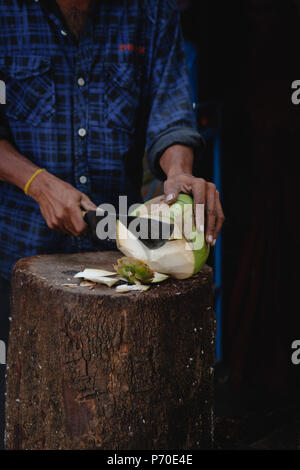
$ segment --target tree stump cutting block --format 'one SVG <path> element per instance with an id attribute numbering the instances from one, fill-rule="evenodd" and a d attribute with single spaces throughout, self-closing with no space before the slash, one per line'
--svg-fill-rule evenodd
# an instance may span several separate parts
<path id="1" fill-rule="evenodd" d="M 12 318 L 8 355 L 6 422 L 6 449 L 45 449 L 166 450 L 211 448 L 213 438 L 213 380 L 215 321 L 213 310 L 212 271 L 207 267 L 191 279 L 179 281 L 172 279 L 151 287 L 147 292 L 116 293 L 114 289 L 99 284 L 93 290 L 79 286 L 80 280 L 72 276 L 86 268 L 100 268 L 111 270 L 121 254 L 117 251 L 68 255 L 45 255 L 22 259 L 15 266 L 13 278 Z M 64 283 L 77 283 L 75 287 L 66 287 Z"/>

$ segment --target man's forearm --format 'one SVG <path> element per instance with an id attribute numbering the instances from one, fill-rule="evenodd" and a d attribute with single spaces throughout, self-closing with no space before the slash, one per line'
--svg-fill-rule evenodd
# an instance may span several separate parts
<path id="1" fill-rule="evenodd" d="M 193 164 L 194 158 L 194 152 L 192 148 L 186 146 L 180 145 L 175 145 L 170 147 L 165 151 L 160 160 L 160 165 L 162 169 L 168 178 L 183 173 L 192 175 Z"/>
<path id="2" fill-rule="evenodd" d="M 35 164 L 20 154 L 8 141 L 4 140 L 0 140 L 0 180 L 3 181 L 8 182 L 15 185 L 21 189 L 24 189 L 25 185 L 32 175 L 38 168 Z"/>

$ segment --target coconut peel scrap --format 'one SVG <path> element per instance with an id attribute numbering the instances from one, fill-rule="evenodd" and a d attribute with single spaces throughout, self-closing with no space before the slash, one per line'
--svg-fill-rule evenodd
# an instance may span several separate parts
<path id="1" fill-rule="evenodd" d="M 125 285 L 120 285 L 115 288 L 116 292 L 120 293 L 124 293 L 134 291 L 147 291 L 150 287 L 150 285 L 134 284 L 128 285 L 130 284 L 123 284 Z"/>
<path id="2" fill-rule="evenodd" d="M 126 286 L 122 285 L 117 287 L 117 292 L 142 291 L 147 291 L 151 284 L 157 284 L 164 281 L 170 277 L 168 275 L 152 271 L 143 261 L 133 258 L 120 258 L 116 267 L 116 272 L 97 269 L 84 269 L 84 271 L 78 273 L 73 277 L 85 279 L 79 284 L 82 287 L 92 287 L 96 284 L 104 284 L 111 287 L 120 282 L 130 283 L 131 285 L 130 290 L 126 284 Z"/>
<path id="3" fill-rule="evenodd" d="M 95 282 L 91 281 L 83 281 L 79 284 L 81 288 L 82 287 L 88 287 L 95 286 L 96 284 Z"/>
<path id="4" fill-rule="evenodd" d="M 168 279 L 169 277 L 169 275 L 156 272 L 154 272 L 154 277 L 152 281 L 153 284 L 162 282 Z"/>
<path id="5" fill-rule="evenodd" d="M 107 277 L 86 277 L 85 279 L 94 283 L 103 284 L 109 287 L 111 287 L 115 284 L 119 282 L 119 279 L 115 278 Z"/>
<path id="6" fill-rule="evenodd" d="M 86 268 L 84 271 L 78 273 L 73 277 L 78 278 L 86 278 L 91 276 L 94 277 L 106 277 L 115 276 L 116 274 L 116 272 L 109 271 L 103 270 Z"/>

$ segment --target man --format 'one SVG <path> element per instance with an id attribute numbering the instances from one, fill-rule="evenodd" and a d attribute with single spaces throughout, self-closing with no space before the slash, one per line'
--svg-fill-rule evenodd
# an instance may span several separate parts
<path id="1" fill-rule="evenodd" d="M 80 209 L 92 209 L 105 202 L 117 205 L 119 195 L 127 195 L 129 204 L 139 202 L 142 177 L 142 157 L 146 148 L 150 168 L 157 177 L 165 180 L 164 188 L 167 203 L 174 202 L 179 192 L 193 193 L 195 204 L 205 204 L 206 210 L 205 230 L 207 243 L 214 245 L 224 218 L 217 191 L 214 185 L 192 175 L 203 142 L 196 130 L 190 97 L 178 11 L 175 0 L 56 0 L 0 0 L 0 78 L 6 83 L 6 105 L 1 108 L 0 139 L 0 261 L 0 269 L 2 298 L 7 298 L 12 267 L 19 258 L 42 253 L 65 253 L 98 250 L 86 232 Z M 200 217 L 200 211 L 196 210 L 196 222 L 199 230 L 204 230 L 204 223 Z M 103 242 L 103 249 L 112 247 L 108 242 Z M 1 312 L 2 318 L 7 322 L 7 312 Z M 36 175 L 38 168 L 47 170 Z M 29 195 L 23 193 L 26 186 Z"/>

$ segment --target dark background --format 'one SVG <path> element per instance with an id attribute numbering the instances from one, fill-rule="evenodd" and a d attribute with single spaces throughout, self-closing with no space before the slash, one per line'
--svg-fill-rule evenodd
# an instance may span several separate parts
<path id="1" fill-rule="evenodd" d="M 291 103 L 291 83 L 300 77 L 300 2 L 289 0 L 246 0 L 234 1 L 198 0 L 194 2 L 182 1 L 182 23 L 185 38 L 197 44 L 199 51 L 199 101 L 215 100 L 222 106 L 222 198 L 226 220 L 223 233 L 223 360 L 217 371 L 217 413 L 234 417 L 246 411 L 264 411 L 297 407 L 300 402 L 300 367 L 291 363 L 291 343 L 300 337 L 300 324 L 298 274 L 299 267 L 298 194 L 299 183 L 298 162 L 300 155 L 300 108 Z M 210 147 L 209 143 L 202 163 L 203 175 L 208 178 L 212 176 Z"/>

